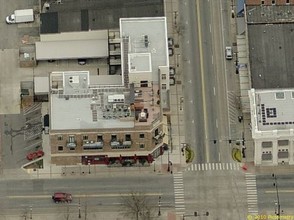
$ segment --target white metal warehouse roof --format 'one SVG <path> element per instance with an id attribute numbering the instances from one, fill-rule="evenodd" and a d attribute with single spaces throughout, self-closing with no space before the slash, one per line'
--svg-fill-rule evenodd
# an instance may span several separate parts
<path id="1" fill-rule="evenodd" d="M 36 43 L 36 60 L 49 60 L 68 59 L 91 58 L 99 58 L 108 57 L 108 35 L 106 31 L 91 31 L 87 32 L 75 32 L 52 34 L 47 34 L 40 37 L 41 41 Z"/>

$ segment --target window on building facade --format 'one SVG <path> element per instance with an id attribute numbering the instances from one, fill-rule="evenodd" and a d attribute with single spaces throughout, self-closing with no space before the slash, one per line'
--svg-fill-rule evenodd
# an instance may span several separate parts
<path id="1" fill-rule="evenodd" d="M 278 152 L 278 158 L 288 158 L 289 156 L 289 154 L 288 149 L 279 149 Z"/>
<path id="2" fill-rule="evenodd" d="M 127 149 L 131 148 L 131 145 L 118 145 L 114 146 L 111 146 L 112 149 Z"/>
<path id="3" fill-rule="evenodd" d="M 144 143 L 140 143 L 139 146 L 140 150 L 141 149 L 145 148 L 145 144 Z"/>
<path id="4" fill-rule="evenodd" d="M 83 135 L 83 140 L 88 140 L 88 135 Z"/>
<path id="5" fill-rule="evenodd" d="M 286 4 L 290 4 L 290 0 L 286 0 Z"/>
<path id="6" fill-rule="evenodd" d="M 289 144 L 289 140 L 278 140 L 278 146 L 288 146 Z"/>
<path id="7" fill-rule="evenodd" d="M 125 141 L 131 141 L 131 135 L 130 134 L 126 134 L 125 137 Z"/>
<path id="8" fill-rule="evenodd" d="M 272 160 L 272 153 L 269 151 L 264 151 L 266 152 L 262 152 L 262 160 L 265 161 Z"/>
<path id="9" fill-rule="evenodd" d="M 285 99 L 285 93 L 283 92 L 276 92 L 275 95 L 276 99 Z"/>
<path id="10" fill-rule="evenodd" d="M 140 82 L 141 86 L 142 87 L 148 87 L 148 81 L 142 81 Z"/>
<path id="11" fill-rule="evenodd" d="M 274 144 L 270 141 L 264 141 L 266 142 L 262 142 L 262 147 L 265 148 L 271 148 L 273 145 Z"/>
<path id="12" fill-rule="evenodd" d="M 103 136 L 101 135 L 97 135 L 97 142 L 102 142 L 103 140 Z"/>
<path id="13" fill-rule="evenodd" d="M 275 0 L 272 0 L 272 5 L 274 5 L 276 3 Z"/>
<path id="14" fill-rule="evenodd" d="M 162 84 L 162 90 L 166 90 L 166 84 Z"/>
<path id="15" fill-rule="evenodd" d="M 69 135 L 69 141 L 70 143 L 74 143 L 75 141 L 75 136 L 73 135 Z"/>
<path id="16" fill-rule="evenodd" d="M 57 138 L 58 142 L 59 141 L 63 140 L 63 136 L 62 135 L 58 135 Z"/>
<path id="17" fill-rule="evenodd" d="M 117 135 L 111 135 L 111 141 L 117 141 Z"/>
<path id="18" fill-rule="evenodd" d="M 139 134 L 140 139 L 141 138 L 144 138 L 145 137 L 144 133 L 143 133 Z"/>
<path id="19" fill-rule="evenodd" d="M 103 148 L 103 146 L 95 145 L 97 146 L 84 146 L 83 149 L 86 150 L 102 150 Z"/>
<path id="20" fill-rule="evenodd" d="M 264 3 L 264 0 L 261 0 L 261 5 L 264 5 L 265 1 Z"/>
<path id="21" fill-rule="evenodd" d="M 162 80 L 166 80 L 166 74 L 162 74 Z"/>
<path id="22" fill-rule="evenodd" d="M 155 131 L 155 136 L 159 135 L 159 130 L 158 127 Z"/>
<path id="23" fill-rule="evenodd" d="M 63 146 L 58 146 L 58 151 L 63 151 Z"/>

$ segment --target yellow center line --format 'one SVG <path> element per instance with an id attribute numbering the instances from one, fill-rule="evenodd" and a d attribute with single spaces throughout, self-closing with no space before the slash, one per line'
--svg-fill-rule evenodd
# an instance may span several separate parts
<path id="1" fill-rule="evenodd" d="M 199 48 L 200 66 L 201 77 L 202 89 L 203 109 L 204 118 L 204 122 L 205 140 L 206 156 L 207 164 L 210 160 L 209 159 L 209 146 L 207 143 L 208 139 L 207 118 L 206 102 L 205 91 L 204 68 L 203 70 L 203 56 L 202 39 L 201 24 L 200 11 L 199 0 L 196 0 L 197 15 L 198 25 L 198 30 Z"/>

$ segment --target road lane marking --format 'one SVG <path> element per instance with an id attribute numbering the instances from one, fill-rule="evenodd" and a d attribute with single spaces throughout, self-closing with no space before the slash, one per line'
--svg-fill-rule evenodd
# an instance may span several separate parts
<path id="1" fill-rule="evenodd" d="M 218 119 L 216 119 L 216 128 L 218 128 Z"/>
<path id="2" fill-rule="evenodd" d="M 212 54 L 212 65 L 214 62 L 214 56 Z"/>
<path id="3" fill-rule="evenodd" d="M 216 95 L 216 91 L 215 87 L 213 87 L 214 95 L 215 96 Z"/>
<path id="4" fill-rule="evenodd" d="M 175 204 L 175 208 L 176 212 L 178 215 L 183 213 L 182 210 L 185 210 L 184 192 L 183 175 L 183 173 L 181 172 L 177 173 L 176 172 L 173 176 L 174 186 L 174 192 Z M 180 187 L 182 188 L 179 188 Z"/>
<path id="5" fill-rule="evenodd" d="M 92 197 L 90 198 L 101 197 L 110 197 L 127 196 L 132 196 L 132 194 L 127 193 L 124 193 L 120 194 L 85 194 L 73 194 L 71 195 L 75 198 L 87 198 Z M 11 199 L 22 199 L 39 198 L 52 198 L 52 195 L 17 195 L 13 196 L 6 196 L 6 198 Z M 144 196 L 160 196 L 163 194 L 161 193 L 144 193 Z"/>
<path id="6" fill-rule="evenodd" d="M 198 24 L 198 39 L 199 49 L 200 67 L 201 76 L 202 92 L 203 107 L 204 121 L 204 130 L 206 135 L 205 144 L 204 144 L 206 151 L 206 161 L 209 162 L 210 160 L 209 149 L 207 137 L 208 130 L 207 121 L 207 114 L 206 106 L 205 87 L 204 72 L 203 63 L 203 57 L 202 38 L 201 22 L 200 13 L 200 6 L 199 2 L 201 1 L 196 1 L 197 18 Z"/>
<path id="7" fill-rule="evenodd" d="M 254 174 L 250 174 L 246 173 L 245 175 L 246 187 L 247 201 L 247 205 L 248 213 L 253 215 L 254 214 L 258 213 L 258 200 L 256 182 L 256 177 Z"/>
<path id="8" fill-rule="evenodd" d="M 279 189 L 279 193 L 294 193 L 294 190 L 283 190 Z M 269 190 L 265 191 L 265 193 L 277 193 L 277 191 L 275 190 Z"/>
<path id="9" fill-rule="evenodd" d="M 223 171 L 230 170 L 240 170 L 240 168 L 239 164 L 235 163 L 200 163 L 196 164 L 192 164 L 184 170 L 187 171 L 198 171 L 215 170 L 225 170 Z M 251 185 L 246 184 L 248 190 L 255 190 L 255 184 Z M 221 156 L 220 152 L 219 154 L 219 158 Z"/>
<path id="10" fill-rule="evenodd" d="M 209 25 L 210 33 L 212 32 L 212 28 L 210 23 Z"/>

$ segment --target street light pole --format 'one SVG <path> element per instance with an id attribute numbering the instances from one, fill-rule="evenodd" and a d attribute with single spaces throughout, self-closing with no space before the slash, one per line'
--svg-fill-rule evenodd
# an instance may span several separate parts
<path id="1" fill-rule="evenodd" d="M 78 218 L 81 218 L 81 209 L 80 202 L 80 198 L 79 198 L 78 211 Z"/>
<path id="2" fill-rule="evenodd" d="M 194 212 L 194 214 L 186 214 L 188 215 L 183 214 L 183 215 L 182 218 L 183 216 L 182 220 L 185 220 L 185 217 L 189 217 L 196 216 L 194 217 L 203 216 L 209 216 L 209 212 L 208 211 L 203 214 L 199 214 L 198 212 Z"/>
<path id="3" fill-rule="evenodd" d="M 275 174 L 273 172 L 272 176 L 274 180 L 275 181 L 273 185 L 275 186 L 276 191 L 277 201 L 276 206 L 277 204 L 277 211 L 276 209 L 275 213 L 278 217 L 278 220 L 280 220 L 280 216 L 281 212 L 280 205 L 279 194 L 278 189 L 277 178 Z"/>
<path id="4" fill-rule="evenodd" d="M 170 166 L 169 153 L 169 148 L 168 151 L 168 165 L 167 172 L 170 172 Z"/>
<path id="5" fill-rule="evenodd" d="M 160 210 L 161 206 L 161 196 L 159 196 L 158 199 L 159 199 L 158 202 L 158 216 L 161 216 L 161 208 Z"/>
<path id="6" fill-rule="evenodd" d="M 30 219 L 32 219 L 32 206 L 30 206 Z"/>

